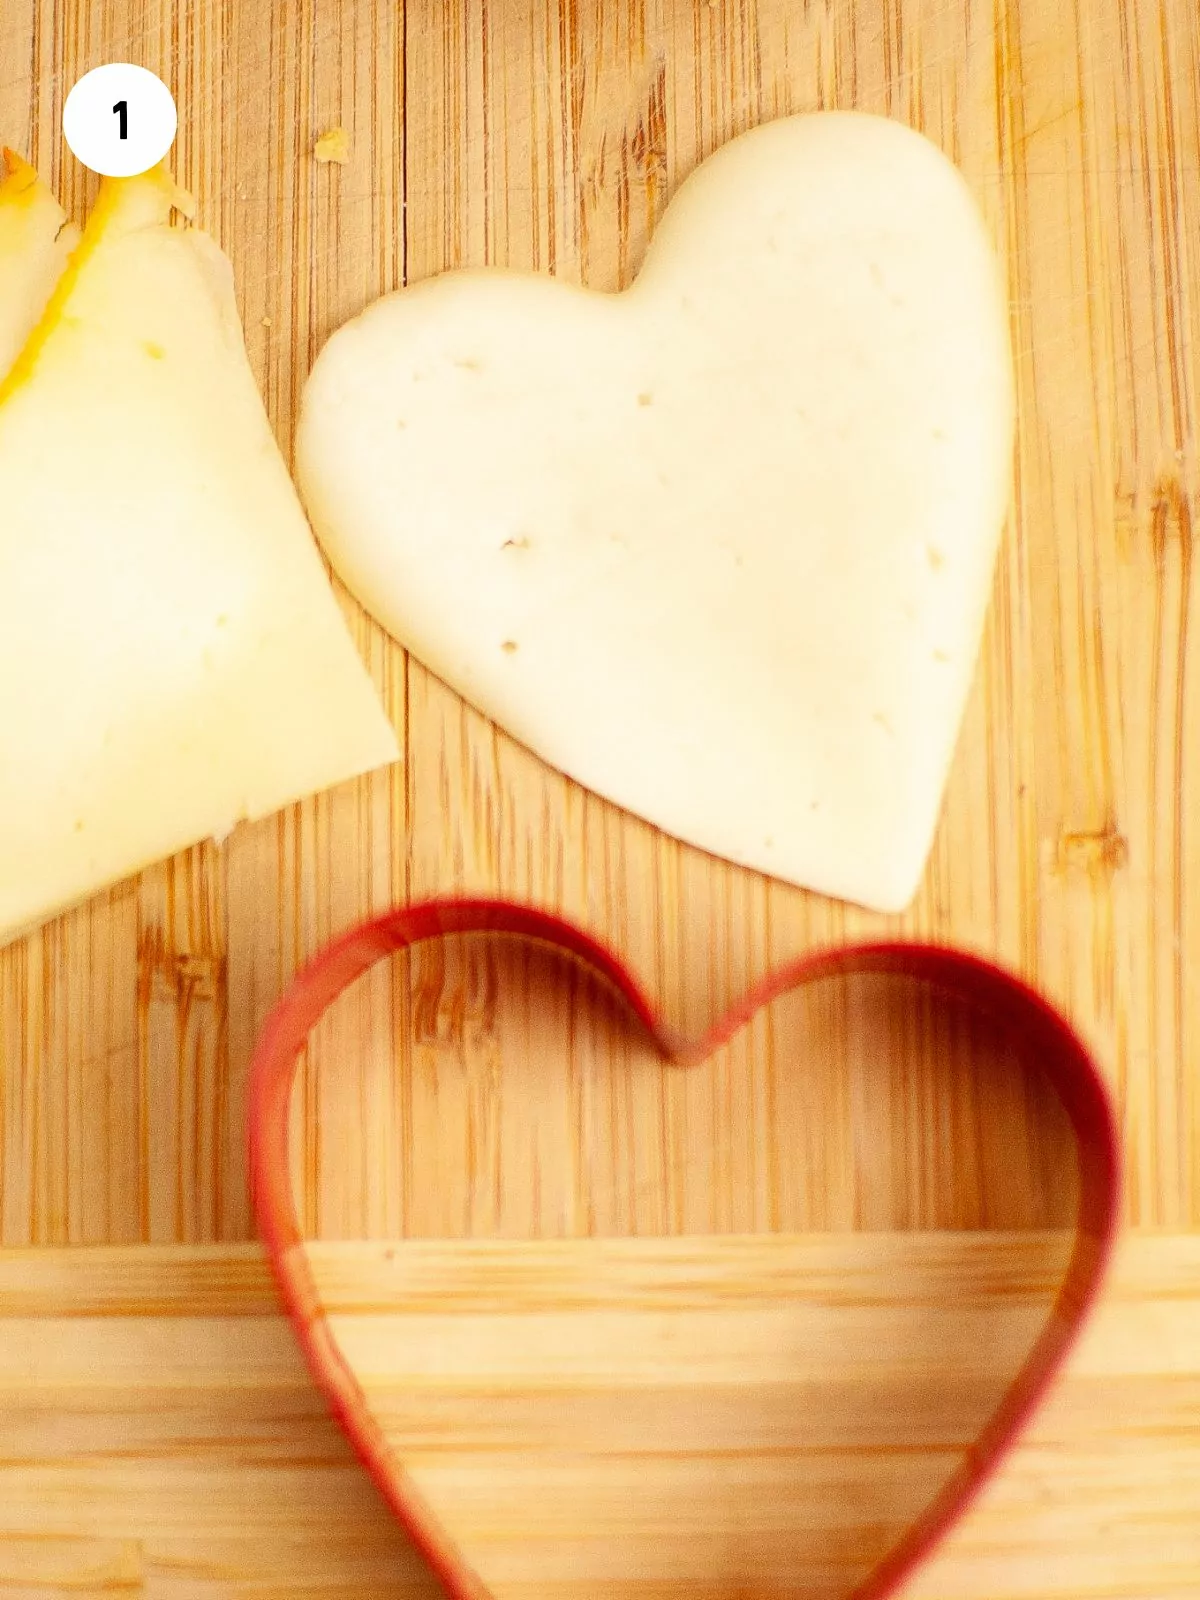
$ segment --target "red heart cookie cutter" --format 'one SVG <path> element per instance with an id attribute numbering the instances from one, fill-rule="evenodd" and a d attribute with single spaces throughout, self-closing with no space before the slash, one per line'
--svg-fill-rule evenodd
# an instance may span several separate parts
<path id="1" fill-rule="evenodd" d="M 800 985 L 836 975 L 888 974 L 926 985 L 992 1019 L 1001 1018 L 1060 1099 L 1077 1139 L 1080 1184 L 1074 1249 L 1051 1312 L 1030 1352 L 964 1460 L 901 1539 L 854 1592 L 852 1600 L 877 1600 L 894 1592 L 961 1516 L 998 1468 L 1062 1367 L 1097 1297 L 1118 1225 L 1120 1186 L 1119 1151 L 1113 1108 L 1103 1077 L 1091 1055 L 1068 1023 L 1025 983 L 982 959 L 954 949 L 919 943 L 887 942 L 824 949 L 796 959 L 765 978 L 699 1039 L 687 1040 L 663 1024 L 621 960 L 579 928 L 533 907 L 487 899 L 440 899 L 393 911 L 340 937 L 306 968 L 273 1011 L 255 1052 L 250 1093 L 250 1171 L 255 1208 L 280 1290 L 313 1374 L 365 1465 L 449 1594 L 459 1600 L 490 1600 L 490 1594 L 417 1490 L 370 1412 L 365 1396 L 332 1336 L 305 1253 L 290 1181 L 289 1109 L 296 1062 L 314 1025 L 343 991 L 378 961 L 414 945 L 453 935 L 480 933 L 511 935 L 549 946 L 579 960 L 614 987 L 666 1063 L 693 1065 L 730 1039 L 760 1008 Z"/>

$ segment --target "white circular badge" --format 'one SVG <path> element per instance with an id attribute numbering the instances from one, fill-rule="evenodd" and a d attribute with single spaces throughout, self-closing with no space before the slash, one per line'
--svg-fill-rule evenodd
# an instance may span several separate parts
<path id="1" fill-rule="evenodd" d="M 84 165 L 99 174 L 112 177 L 134 177 L 154 167 L 168 153 L 177 132 L 177 111 L 171 91 L 154 73 L 137 65 L 113 62 L 86 73 L 68 94 L 63 111 L 63 132 L 69 148 Z"/>

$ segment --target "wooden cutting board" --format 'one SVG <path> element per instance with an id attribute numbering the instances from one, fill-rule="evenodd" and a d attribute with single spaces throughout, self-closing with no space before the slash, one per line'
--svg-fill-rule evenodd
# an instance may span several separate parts
<path id="1" fill-rule="evenodd" d="M 119 1600 L 435 1600 L 438 1593 L 328 1417 L 274 1303 L 266 1267 L 254 1245 L 0 1251 L 0 1596 L 5 1600 Z M 1107 1297 L 1065 1381 L 1000 1480 L 907 1594 L 913 1600 L 1193 1600 L 1200 1564 L 1195 1485 L 1200 1463 L 1200 1242 L 1193 1235 L 1139 1236 L 1123 1242 Z M 981 1297 L 1037 1265 L 1046 1239 L 1022 1235 L 927 1236 L 919 1249 L 927 1269 L 963 1277 Z M 317 1273 L 337 1312 L 368 1323 L 381 1298 L 378 1264 L 361 1246 L 324 1245 Z M 846 1235 L 836 1249 L 846 1279 L 899 1307 L 887 1239 Z M 815 1284 L 832 1248 L 827 1239 L 788 1246 Z M 929 1349 L 921 1375 L 934 1385 L 944 1380 L 945 1364 Z M 851 1315 L 868 1337 L 878 1329 L 870 1307 Z"/>
<path id="2" fill-rule="evenodd" d="M 305 956 L 375 909 L 435 892 L 493 889 L 563 911 L 618 947 L 674 1021 L 699 1027 L 770 966 L 818 943 L 886 931 L 954 939 L 1020 969 L 1065 1008 L 1095 1044 L 1121 1101 L 1131 1228 L 1171 1230 L 1184 1260 L 1200 1224 L 1200 826 L 1200 636 L 1192 620 L 1200 248 L 1200 19 L 1192 0 L 469 0 L 274 0 L 188 0 L 6 0 L 0 12 L 0 136 L 31 154 L 79 216 L 93 191 L 59 137 L 62 98 L 81 72 L 106 60 L 137 60 L 168 79 L 181 106 L 176 168 L 235 265 L 250 354 L 285 449 L 303 376 L 326 334 L 380 291 L 451 265 L 491 262 L 554 272 L 606 288 L 628 281 L 671 190 L 701 156 L 763 117 L 835 105 L 885 112 L 922 127 L 961 164 L 986 211 L 1008 271 L 1022 410 L 1014 498 L 984 649 L 925 886 L 904 917 L 877 918 L 771 883 L 674 844 L 550 772 L 454 697 L 342 598 L 404 743 L 405 764 L 160 865 L 0 954 L 0 1241 L 55 1250 L 30 1260 L 22 1317 L 44 1282 L 48 1344 L 95 1290 L 93 1245 L 130 1246 L 103 1270 L 136 1289 L 123 1382 L 81 1360 L 69 1385 L 0 1411 L 0 1454 L 31 1475 L 92 1449 L 71 1410 L 127 1403 L 136 1451 L 139 1375 L 170 1361 L 160 1311 L 199 1261 L 223 1263 L 252 1235 L 243 1149 L 246 1066 L 261 1022 Z M 562 1087 L 542 1090 L 553 1049 L 500 1060 L 494 1001 L 475 964 L 426 960 L 362 986 L 316 1043 L 300 1093 L 304 1202 L 320 1234 L 474 1238 L 770 1232 L 884 1236 L 931 1229 L 1042 1228 L 1062 1223 L 1057 1140 L 1034 1105 L 991 1102 L 962 1052 L 902 1008 L 868 1026 L 853 995 L 821 1006 L 822 1062 L 800 1102 L 776 1030 L 763 1028 L 672 1110 L 600 1073 L 596 1117 L 629 1134 L 628 1154 L 603 1156 L 599 1206 L 581 1206 Z M 1193 1414 L 1198 1369 L 1160 1336 L 1178 1288 L 1152 1277 L 1126 1313 L 1129 1360 L 1056 1411 L 1054 1450 L 1105 1456 L 1085 1483 L 1045 1471 L 1033 1505 L 999 1486 L 1009 1537 L 929 1594 L 1161 1596 L 1193 1592 L 1200 1499 Z M 294 1552 L 326 1494 L 283 1466 L 260 1486 L 275 1509 L 255 1534 L 263 1565 L 208 1576 L 136 1555 L 155 1523 L 137 1473 L 73 1477 L 59 1499 L 17 1494 L 0 1534 L 0 1595 L 126 1591 L 163 1595 L 385 1593 L 371 1551 L 400 1536 L 380 1524 L 366 1547 L 340 1522 L 308 1566 Z M 164 1423 L 183 1496 L 211 1451 L 236 1453 L 277 1378 L 249 1364 L 211 1411 L 211 1427 Z M 211 1325 L 215 1372 L 243 1314 L 263 1315 L 261 1278 Z M 1114 1401 L 1127 1375 L 1158 1366 L 1171 1403 Z M 195 1539 L 226 1537 L 232 1514 L 198 1496 L 186 1514 Z M 793 1163 L 763 1156 L 791 1118 L 812 1131 Z M 345 165 L 316 162 L 313 141 L 334 126 L 350 136 Z M 373 1136 L 347 1170 L 344 1144 L 365 1107 Z M 0 1278 L 0 1315 L 26 1276 L 16 1256 Z M 285 1388 L 309 1421 L 316 1403 L 291 1367 Z M 1124 1402 L 1121 1450 L 1096 1442 Z M 519 1009 L 537 986 L 518 972 L 507 994 Z M 997 1179 L 1017 1165 L 1031 1179 L 1019 1192 Z"/>

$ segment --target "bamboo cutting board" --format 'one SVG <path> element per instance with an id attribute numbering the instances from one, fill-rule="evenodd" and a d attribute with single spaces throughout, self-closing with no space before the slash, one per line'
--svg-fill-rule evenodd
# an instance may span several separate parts
<path id="1" fill-rule="evenodd" d="M 1096 1045 L 1121 1102 L 1130 1226 L 1171 1232 L 1184 1261 L 1200 1228 L 1200 981 L 1193 975 L 1200 930 L 1200 712 L 1192 530 L 1198 483 L 1194 378 L 1200 233 L 1200 19 L 1192 0 L 512 0 L 320 0 L 188 0 L 1 0 L 0 135 L 34 157 L 78 216 L 92 190 L 59 138 L 62 98 L 80 73 L 106 60 L 134 59 L 166 77 L 181 107 L 176 169 L 234 263 L 250 352 L 285 450 L 304 373 L 326 334 L 380 291 L 449 266 L 488 262 L 555 272 L 605 288 L 628 281 L 671 190 L 703 155 L 757 120 L 834 105 L 886 112 L 923 128 L 960 163 L 986 211 L 1008 271 L 1021 404 L 1015 495 L 979 671 L 924 889 L 904 917 L 879 918 L 781 887 L 673 844 L 550 772 L 483 721 L 342 600 L 404 742 L 405 764 L 157 867 L 0 954 L 0 1241 L 54 1249 L 43 1309 L 50 1341 L 94 1291 L 92 1245 L 129 1246 L 103 1269 L 135 1285 L 122 1373 L 163 1372 L 158 1449 L 181 1463 L 172 1517 L 224 1539 L 232 1512 L 187 1495 L 209 1450 L 231 1449 L 264 1402 L 252 1363 L 202 1430 L 174 1410 L 171 1319 L 192 1246 L 233 1248 L 252 1236 L 243 1148 L 246 1069 L 257 1030 L 299 964 L 337 932 L 394 902 L 452 890 L 498 891 L 565 912 L 620 950 L 673 1021 L 698 1029 L 771 966 L 818 943 L 886 931 L 953 939 L 1018 968 L 1062 1006 Z M 768 1020 L 673 1098 L 632 1080 L 602 1048 L 591 1064 L 592 1145 L 571 1144 L 571 1079 L 550 1036 L 518 1048 L 537 974 L 508 972 L 500 1002 L 485 963 L 467 953 L 419 957 L 360 986 L 316 1039 L 298 1094 L 301 1192 L 314 1233 L 387 1239 L 493 1240 L 684 1236 L 718 1254 L 722 1235 L 825 1236 L 853 1271 L 863 1236 L 893 1240 L 902 1261 L 913 1231 L 1009 1229 L 1052 1240 L 1070 1203 L 1061 1130 L 1038 1097 L 980 1079 L 966 1045 L 911 1011 L 841 989 L 813 999 L 785 1026 Z M 1200 1567 L 1200 1448 L 1191 1416 L 1200 1362 L 1160 1336 L 1180 1291 L 1154 1278 L 1125 1310 L 1129 1359 L 1054 1416 L 1077 1431 L 1051 1449 L 1105 1451 L 1105 1470 L 1041 1484 L 1061 1521 L 1001 1485 L 988 1513 L 995 1553 L 931 1594 L 1183 1595 Z M 278 1447 L 258 1568 L 139 1565 L 152 1520 L 137 1474 L 71 1478 L 62 1498 L 18 1494 L 0 1527 L 0 1595 L 126 1591 L 161 1595 L 385 1593 L 348 1520 L 329 1529 L 329 1560 L 298 1568 L 293 1543 L 326 1500 L 305 1476 L 312 1402 L 289 1377 L 305 1422 Z M 52 1384 L 45 1400 L 15 1400 L 19 1445 L 0 1454 L 33 1476 L 89 1452 L 121 1455 L 121 1429 L 95 1444 Z M 1121 1450 L 1098 1443 L 1114 1389 L 1159 1362 L 1168 1400 L 1129 1411 Z M 84 1412 L 128 1392 L 130 1440 L 146 1437 L 135 1396 L 82 1364 L 69 1384 Z M 336 125 L 350 135 L 346 165 L 316 163 L 313 140 Z M 215 1372 L 243 1309 L 238 1300 L 209 1324 Z M 7 1257 L 0 1307 L 23 1278 Z M 903 1306 L 909 1280 L 892 1273 L 886 1297 Z M 820 1065 L 796 1077 L 797 1039 Z"/>
<path id="2" fill-rule="evenodd" d="M 274 1303 L 265 1266 L 253 1245 L 0 1251 L 0 1403 L 6 1420 L 0 1464 L 0 1595 L 5 1600 L 46 1600 L 46 1595 L 127 1600 L 437 1600 L 437 1593 L 330 1421 Z M 1139 1235 L 1123 1242 L 1107 1297 L 1065 1381 L 1002 1477 L 908 1593 L 908 1600 L 1190 1600 L 1196 1593 L 1195 1481 L 1200 1452 L 1195 1421 L 1200 1397 L 1200 1240 Z M 1046 1241 L 1036 1235 L 927 1236 L 909 1252 L 923 1254 L 927 1276 L 949 1267 L 979 1291 L 1036 1267 Z M 378 1265 L 358 1246 L 322 1245 L 317 1270 L 335 1308 L 350 1315 L 379 1293 Z M 889 1240 L 860 1235 L 840 1256 L 855 1286 L 885 1293 L 894 1261 Z M 831 1246 L 810 1241 L 786 1247 L 814 1273 Z M 923 1375 L 940 1383 L 944 1368 L 930 1351 Z"/>

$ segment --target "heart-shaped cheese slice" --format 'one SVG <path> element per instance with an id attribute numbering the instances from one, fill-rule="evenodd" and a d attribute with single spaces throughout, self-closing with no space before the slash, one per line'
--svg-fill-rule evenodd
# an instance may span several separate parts
<path id="1" fill-rule="evenodd" d="M 883 910 L 907 904 L 923 870 L 980 641 L 1010 477 L 1014 403 L 1005 301 L 993 249 L 965 181 L 930 141 L 896 123 L 859 114 L 821 114 L 769 123 L 729 143 L 687 179 L 669 206 L 635 285 L 615 296 L 503 271 L 452 273 L 381 300 L 329 341 L 308 383 L 298 438 L 299 479 L 317 532 L 337 570 L 366 606 L 432 670 L 555 767 L 679 837 L 738 863 Z"/>
<path id="2" fill-rule="evenodd" d="M 0 182 L 0 377 L 7 373 L 43 311 L 78 239 L 78 232 L 50 190 L 38 178 L 36 171 L 11 149 L 1 151 L 4 175 Z"/>
<path id="3" fill-rule="evenodd" d="M 228 261 L 205 235 L 167 225 L 180 191 L 158 170 L 141 178 L 105 183 L 78 248 L 0 390 L 0 940 L 185 845 L 395 758 L 397 743 L 344 623 L 263 409 L 244 351 Z"/>

